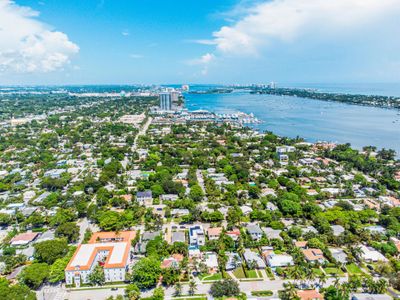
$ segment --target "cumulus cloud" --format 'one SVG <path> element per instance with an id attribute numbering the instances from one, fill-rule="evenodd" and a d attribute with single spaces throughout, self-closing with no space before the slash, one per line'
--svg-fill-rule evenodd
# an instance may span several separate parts
<path id="1" fill-rule="evenodd" d="M 145 57 L 141 54 L 133 53 L 131 55 L 130 53 L 130 58 L 135 59 L 139 59 Z"/>
<path id="2" fill-rule="evenodd" d="M 9 0 L 0 0 L 0 72 L 17 72 L 21 73 L 28 72 L 48 72 L 61 69 L 70 62 L 70 57 L 79 51 L 79 47 L 69 40 L 68 36 L 61 32 L 52 30 L 45 24 L 37 20 L 38 12 L 33 10 L 28 7 L 22 7 Z"/>
<path id="3" fill-rule="evenodd" d="M 198 65 L 202 66 L 201 73 L 202 75 L 206 75 L 208 72 L 209 64 L 215 60 L 216 58 L 214 54 L 210 53 L 207 53 L 198 58 L 187 61 L 187 64 L 190 65 Z"/>
<path id="4" fill-rule="evenodd" d="M 389 20 L 396 20 L 400 12 L 400 2 L 396 0 L 273 0 L 259 3 L 251 7 L 246 7 L 246 13 L 231 25 L 222 27 L 217 31 L 213 33 L 213 39 L 208 42 L 216 44 L 216 48 L 222 53 L 237 54 L 258 54 L 259 50 L 277 42 L 292 43 L 310 35 L 318 39 L 327 39 L 344 37 L 358 33 L 369 35 L 366 30 L 387 25 Z"/>

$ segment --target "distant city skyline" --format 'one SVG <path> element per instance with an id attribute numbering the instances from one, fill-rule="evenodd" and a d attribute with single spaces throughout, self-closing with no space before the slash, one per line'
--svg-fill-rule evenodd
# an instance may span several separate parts
<path id="1" fill-rule="evenodd" d="M 178 83 L 201 84 L 267 83 L 273 81 L 283 84 L 298 83 L 351 83 L 400 82 L 400 42 L 397 37 L 400 33 L 400 2 L 396 0 L 225 0 L 218 1 L 150 0 L 143 1 L 129 0 L 112 1 L 108 0 L 65 1 L 49 0 L 0 0 L 0 85 L 127 84 L 169 84 Z"/>

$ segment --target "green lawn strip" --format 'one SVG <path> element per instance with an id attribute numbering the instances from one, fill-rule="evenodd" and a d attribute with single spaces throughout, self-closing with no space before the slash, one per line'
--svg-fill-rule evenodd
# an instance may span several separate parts
<path id="1" fill-rule="evenodd" d="M 325 273 L 328 275 L 334 275 L 336 274 L 340 276 L 344 276 L 344 275 L 343 271 L 338 268 L 330 267 L 326 267 L 328 268 L 324 268 Z"/>
<path id="2" fill-rule="evenodd" d="M 323 275 L 323 271 L 321 269 L 317 268 L 313 268 L 312 271 L 316 276 L 322 276 Z"/>
<path id="3" fill-rule="evenodd" d="M 272 296 L 273 294 L 274 293 L 270 290 L 264 290 L 260 291 L 251 291 L 251 295 L 254 296 Z"/>
<path id="4" fill-rule="evenodd" d="M 207 275 L 201 278 L 202 281 L 213 281 L 220 280 L 222 279 L 222 275 L 221 273 L 217 273 L 215 274 Z"/>
<path id="5" fill-rule="evenodd" d="M 346 268 L 351 275 L 359 275 L 364 273 L 362 271 L 356 264 L 352 263 L 353 264 L 348 264 L 346 267 Z"/>
<path id="6" fill-rule="evenodd" d="M 266 270 L 266 273 L 270 280 L 275 280 L 274 274 L 273 273 L 271 269 L 267 267 L 265 270 Z"/>
<path id="7" fill-rule="evenodd" d="M 244 273 L 243 269 L 241 266 L 237 268 L 232 272 L 235 277 L 239 279 L 247 278 L 246 277 Z"/>
<path id="8" fill-rule="evenodd" d="M 259 278 L 258 274 L 257 274 L 256 270 L 248 270 L 247 273 L 248 274 L 247 278 Z"/>

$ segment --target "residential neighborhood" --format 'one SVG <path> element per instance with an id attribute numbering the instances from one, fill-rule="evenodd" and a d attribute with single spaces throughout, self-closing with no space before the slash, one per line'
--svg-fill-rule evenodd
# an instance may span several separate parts
<path id="1" fill-rule="evenodd" d="M 8 292 L 19 288 L 33 299 L 145 299 L 222 299 L 226 290 L 233 290 L 238 299 L 391 299 L 400 296 L 400 199 L 399 162 L 391 151 L 365 147 L 362 151 L 353 149 L 348 145 L 320 142 L 310 143 L 298 138 L 280 137 L 270 132 L 260 132 L 244 125 L 241 119 L 215 118 L 202 112 L 189 113 L 177 104 L 183 98 L 178 90 L 163 91 L 163 106 L 173 92 L 175 110 L 162 111 L 155 90 L 149 90 L 149 96 L 121 96 L 98 98 L 70 96 L 68 101 L 63 101 L 50 94 L 45 117 L 22 123 L 4 123 L 0 129 L 0 235 L 1 239 L 0 260 L 1 283 Z M 35 99 L 29 106 L 21 108 L 20 114 L 35 113 Z"/>

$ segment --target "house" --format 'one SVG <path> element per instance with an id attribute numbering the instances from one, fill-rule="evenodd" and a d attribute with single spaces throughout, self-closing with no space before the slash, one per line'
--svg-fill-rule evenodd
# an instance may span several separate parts
<path id="1" fill-rule="evenodd" d="M 273 252 L 271 252 L 265 256 L 265 259 L 269 267 L 270 266 L 271 268 L 284 267 L 294 265 L 293 258 L 291 255 L 285 254 L 276 254 Z"/>
<path id="2" fill-rule="evenodd" d="M 390 296 L 386 294 L 375 294 L 359 293 L 355 293 L 353 294 L 352 295 L 351 300 L 391 300 L 394 299 Z"/>
<path id="3" fill-rule="evenodd" d="M 124 281 L 125 277 L 131 258 L 131 241 L 135 238 L 136 234 L 134 231 L 124 231 L 122 232 L 98 232 L 93 234 L 93 235 L 87 244 L 80 244 L 68 264 L 65 270 L 65 276 L 66 284 L 75 284 L 78 288 L 82 282 L 85 284 L 89 282 L 89 276 L 95 267 L 99 265 L 103 267 L 105 278 L 105 282 L 117 282 Z"/>
<path id="4" fill-rule="evenodd" d="M 136 197 L 137 202 L 141 205 L 147 206 L 152 205 L 153 201 L 152 193 L 149 189 L 148 191 L 141 192 L 137 192 Z"/>
<path id="5" fill-rule="evenodd" d="M 331 228 L 333 232 L 333 235 L 336 236 L 336 237 L 345 232 L 345 230 L 343 226 L 339 225 L 331 225 Z"/>
<path id="6" fill-rule="evenodd" d="M 182 254 L 174 254 L 170 256 L 172 257 L 166 258 L 162 261 L 161 266 L 162 269 L 169 268 L 178 268 L 179 266 L 179 264 L 183 259 L 184 258 Z"/>
<path id="7" fill-rule="evenodd" d="M 298 292 L 297 290 L 297 295 L 300 299 L 301 300 L 322 300 L 325 298 L 316 290 L 299 290 Z"/>
<path id="8" fill-rule="evenodd" d="M 242 206 L 240 206 L 241 212 L 242 210 L 243 215 L 245 215 L 245 216 L 250 214 L 253 210 L 251 207 L 244 205 Z"/>
<path id="9" fill-rule="evenodd" d="M 266 210 L 273 211 L 279 210 L 278 209 L 278 207 L 274 204 L 272 202 L 268 202 L 266 205 Z"/>
<path id="10" fill-rule="evenodd" d="M 250 224 L 246 226 L 246 230 L 253 240 L 257 240 L 257 241 L 261 239 L 263 234 L 263 231 L 261 229 L 258 225 L 252 225 Z"/>
<path id="11" fill-rule="evenodd" d="M 365 227 L 365 230 L 367 230 L 372 234 L 380 234 L 384 235 L 386 233 L 386 229 L 383 227 L 379 225 L 375 225 L 377 226 L 371 226 Z"/>
<path id="12" fill-rule="evenodd" d="M 304 255 L 307 262 L 311 263 L 315 263 L 317 262 L 321 264 L 325 262 L 326 261 L 324 257 L 323 252 L 319 249 L 315 248 L 311 248 L 309 249 L 302 249 L 302 251 Z"/>
<path id="13" fill-rule="evenodd" d="M 10 242 L 11 246 L 23 246 L 27 245 L 32 242 L 38 237 L 39 233 L 35 232 L 27 232 L 25 233 L 21 233 L 13 237 Z"/>
<path id="14" fill-rule="evenodd" d="M 266 268 L 266 265 L 264 261 L 260 255 L 254 252 L 249 249 L 245 249 L 243 256 L 247 266 L 250 268 L 253 266 L 258 269 L 262 269 Z"/>
<path id="15" fill-rule="evenodd" d="M 144 232 L 140 240 L 136 245 L 134 250 L 136 253 L 145 254 L 146 252 L 146 248 L 148 241 L 152 240 L 161 235 L 161 233 L 160 231 L 157 231 L 153 232 Z"/>
<path id="16" fill-rule="evenodd" d="M 163 201 L 176 201 L 179 197 L 178 195 L 174 194 L 164 194 L 160 195 L 160 200 Z"/>
<path id="17" fill-rule="evenodd" d="M 171 238 L 171 242 L 173 243 L 177 242 L 181 242 L 185 243 L 186 241 L 186 237 L 185 232 L 178 231 L 176 232 L 172 232 Z"/>
<path id="18" fill-rule="evenodd" d="M 231 271 L 235 269 L 241 265 L 243 263 L 239 254 L 234 252 L 226 252 L 227 260 L 227 262 L 225 268 L 227 271 Z"/>
<path id="19" fill-rule="evenodd" d="M 34 200 L 33 202 L 36 203 L 42 203 L 47 197 L 51 195 L 51 193 L 46 191 L 47 192 L 45 192 L 41 194 L 35 199 Z"/>
<path id="20" fill-rule="evenodd" d="M 49 170 L 44 173 L 44 177 L 49 177 L 53 179 L 55 179 L 60 178 L 62 174 L 66 172 L 66 170 L 64 169 L 51 169 L 53 170 Z"/>
<path id="21" fill-rule="evenodd" d="M 207 233 L 208 239 L 211 240 L 217 240 L 221 234 L 222 232 L 222 228 L 220 227 L 217 227 L 213 228 L 208 228 Z"/>
<path id="22" fill-rule="evenodd" d="M 235 241 L 239 238 L 240 234 L 240 230 L 236 228 L 230 231 L 227 231 L 225 234 L 232 238 Z"/>
<path id="23" fill-rule="evenodd" d="M 187 209 L 178 208 L 176 209 L 172 209 L 171 212 L 171 216 L 176 217 L 178 217 L 188 215 L 190 214 L 190 211 Z"/>
<path id="24" fill-rule="evenodd" d="M 270 239 L 274 239 L 283 240 L 280 235 L 280 232 L 281 234 L 282 230 L 276 230 L 270 227 L 267 227 L 263 228 L 264 233 L 265 233 L 267 238 Z"/>
<path id="25" fill-rule="evenodd" d="M 36 237 L 35 243 L 51 240 L 53 240 L 55 237 L 55 231 L 53 230 L 49 230 L 42 233 L 37 239 Z"/>
<path id="26" fill-rule="evenodd" d="M 333 258 L 339 263 L 343 264 L 347 263 L 347 255 L 344 251 L 343 249 L 339 248 L 329 248 L 329 250 L 331 253 Z"/>
<path id="27" fill-rule="evenodd" d="M 218 272 L 218 263 L 217 254 L 213 252 L 206 252 L 204 255 L 204 261 L 208 269 L 208 273 L 213 274 L 217 272 Z"/>
<path id="28" fill-rule="evenodd" d="M 362 260 L 363 259 L 367 262 L 374 262 L 381 261 L 386 262 L 389 260 L 379 252 L 373 248 L 372 247 L 368 247 L 364 245 L 361 245 L 360 247 Z"/>
<path id="29" fill-rule="evenodd" d="M 311 226 L 307 226 L 303 228 L 302 229 L 303 234 L 309 233 L 313 233 L 317 234 L 318 232 L 315 227 Z"/>
<path id="30" fill-rule="evenodd" d="M 293 146 L 280 146 L 276 147 L 276 152 L 279 154 L 285 153 L 294 152 L 296 148 Z"/>
<path id="31" fill-rule="evenodd" d="M 190 227 L 189 228 L 189 238 L 190 244 L 191 246 L 195 246 L 197 247 L 205 245 L 205 240 L 204 231 L 202 225 L 195 225 Z"/>

